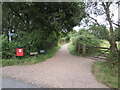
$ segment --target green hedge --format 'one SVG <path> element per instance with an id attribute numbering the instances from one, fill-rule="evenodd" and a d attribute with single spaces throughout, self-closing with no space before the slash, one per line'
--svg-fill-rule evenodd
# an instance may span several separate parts
<path id="1" fill-rule="evenodd" d="M 60 47 L 58 46 L 56 46 L 52 48 L 47 51 L 47 54 L 43 55 L 44 54 L 41 55 L 28 57 L 26 58 L 21 58 L 7 59 L 3 59 L 1 60 L 3 68 L 5 66 L 18 65 L 28 65 L 38 63 L 52 57 L 52 55 L 53 57 L 56 52 Z"/>
<path id="2" fill-rule="evenodd" d="M 86 46 L 86 54 L 93 54 L 99 51 L 98 49 L 94 48 L 91 47 L 99 47 L 100 45 L 100 40 L 93 35 L 83 29 L 84 30 L 79 31 L 76 36 L 77 37 L 72 37 L 72 42 L 75 47 L 76 53 L 78 49 L 78 45 L 83 45 L 85 44 Z M 80 51 L 81 54 L 82 52 L 82 46 L 80 48 L 81 53 Z"/>
<path id="3" fill-rule="evenodd" d="M 57 36 L 55 32 L 51 32 L 51 34 L 49 34 L 44 31 L 38 30 L 36 30 L 30 33 L 28 33 L 21 31 L 18 33 L 16 34 L 18 35 L 15 39 L 14 37 L 10 43 L 8 40 L 7 34 L 6 36 L 5 34 L 2 38 L 2 58 L 6 59 L 15 58 L 16 56 L 16 48 L 18 47 L 22 47 L 24 48 L 25 56 L 29 56 L 29 53 L 32 52 L 37 52 L 41 49 L 49 50 L 50 49 L 57 45 L 58 41 L 59 38 Z"/>

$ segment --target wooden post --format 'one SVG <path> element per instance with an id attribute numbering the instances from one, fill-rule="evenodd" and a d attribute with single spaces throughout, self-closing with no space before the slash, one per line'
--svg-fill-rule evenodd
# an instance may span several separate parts
<path id="1" fill-rule="evenodd" d="M 86 46 L 87 45 L 83 44 L 83 55 L 87 54 L 86 53 Z"/>
<path id="2" fill-rule="evenodd" d="M 78 43 L 78 55 L 80 52 L 80 45 Z"/>

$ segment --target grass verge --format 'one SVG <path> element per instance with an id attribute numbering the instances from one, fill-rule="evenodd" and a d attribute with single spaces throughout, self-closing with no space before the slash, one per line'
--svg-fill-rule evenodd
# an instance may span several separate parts
<path id="1" fill-rule="evenodd" d="M 108 67 L 107 63 L 105 62 L 95 62 L 92 66 L 92 72 L 98 81 L 98 82 L 102 83 L 111 88 L 118 88 L 118 68 L 117 67 L 113 68 Z"/>
<path id="2" fill-rule="evenodd" d="M 1 60 L 2 62 L 1 66 L 2 64 L 3 68 L 4 66 L 17 65 L 29 65 L 41 62 L 41 61 L 45 61 L 47 59 L 52 57 L 52 55 L 53 57 L 56 52 L 60 47 L 61 46 L 57 46 L 55 47 L 54 47 L 47 51 L 47 54 L 43 55 L 33 56 L 27 57 L 29 58 L 24 58 L 18 59 L 20 58 L 11 59 L 7 60 L 9 59 L 3 59 Z"/>

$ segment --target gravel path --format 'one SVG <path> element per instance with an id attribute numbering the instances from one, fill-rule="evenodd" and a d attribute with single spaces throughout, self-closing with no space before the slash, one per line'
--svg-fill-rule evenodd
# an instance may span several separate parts
<path id="1" fill-rule="evenodd" d="M 38 63 L 38 64 L 31 65 L 13 66 L 9 66 L 2 68 L 3 76 L 11 77 L 12 78 L 23 81 L 29 83 L 33 84 L 47 88 L 47 87 L 50 88 L 107 88 L 107 87 L 97 82 L 94 76 L 92 75 L 91 70 L 91 65 L 94 61 L 94 60 L 77 56 L 75 56 L 71 55 L 67 49 L 67 43 L 65 46 L 64 44 L 55 55 L 55 56 L 51 58 L 46 60 L 46 61 Z"/>

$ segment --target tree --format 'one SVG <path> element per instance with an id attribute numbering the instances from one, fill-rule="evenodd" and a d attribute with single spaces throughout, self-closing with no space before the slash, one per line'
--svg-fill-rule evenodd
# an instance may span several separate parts
<path id="1" fill-rule="evenodd" d="M 32 31 L 35 29 L 41 29 L 49 33 L 49 32 L 56 31 L 56 32 L 63 31 L 71 31 L 73 27 L 77 25 L 85 16 L 85 11 L 84 13 L 85 5 L 83 2 L 78 3 L 76 2 L 65 3 L 61 2 L 52 3 L 54 2 L 43 2 L 39 3 L 33 2 L 27 3 L 21 3 L 15 2 L 17 3 L 3 3 L 3 8 L 7 9 L 8 11 L 5 12 L 9 13 L 16 17 L 13 18 L 20 19 L 19 24 L 23 24 L 23 30 L 24 30 L 30 33 Z M 6 18 L 6 16 L 2 17 L 5 18 Z"/>
<path id="2" fill-rule="evenodd" d="M 104 8 L 107 19 L 107 20 L 109 23 L 110 28 L 109 26 L 110 31 L 110 35 L 109 42 L 111 46 L 110 47 L 112 51 L 118 50 L 117 49 L 117 45 L 115 41 L 115 35 L 114 34 L 112 22 L 110 14 L 110 4 L 111 6 L 112 2 L 105 2 L 107 3 L 102 2 L 102 5 Z"/>
<path id="3" fill-rule="evenodd" d="M 97 38 L 102 39 L 109 40 L 109 32 L 107 28 L 105 27 L 107 26 L 102 26 L 102 29 L 101 26 L 99 26 L 96 24 L 93 25 L 91 25 L 89 29 L 89 33 L 90 32 L 96 36 Z"/>
<path id="4" fill-rule="evenodd" d="M 117 5 L 119 5 L 119 3 L 109 2 L 98 2 L 100 3 L 95 2 L 93 3 L 88 3 L 88 8 L 90 9 L 91 7 L 92 11 L 91 11 L 90 10 L 88 15 L 87 13 L 87 16 L 96 22 L 96 25 L 97 23 L 99 27 L 100 25 L 101 29 L 103 25 L 99 24 L 97 20 L 94 18 L 90 16 L 90 13 L 90 12 L 93 12 L 91 14 L 97 15 L 95 16 L 105 15 L 106 17 L 106 21 L 108 22 L 109 28 L 109 39 L 108 40 L 111 46 L 110 47 L 112 52 L 116 51 L 117 49 L 118 51 L 117 46 L 115 41 L 115 37 L 113 27 L 113 23 L 112 18 L 114 14 L 113 13 L 111 14 L 110 10 L 110 6 L 114 4 Z"/>
<path id="5" fill-rule="evenodd" d="M 10 56 L 9 55 L 5 53 L 7 53 L 12 51 L 12 49 L 18 46 L 20 46 L 24 47 L 26 53 L 29 55 L 29 52 L 34 51 L 36 51 L 42 48 L 43 49 L 47 49 L 47 50 L 53 47 L 57 44 L 60 37 L 61 37 L 61 33 L 64 33 L 65 35 L 70 31 L 72 31 L 72 28 L 78 24 L 86 15 L 84 11 L 85 9 L 85 5 L 83 2 L 77 3 L 79 2 L 69 2 L 65 3 L 61 2 L 39 2 L 41 3 L 35 2 L 26 2 L 22 3 L 18 2 L 12 3 L 13 2 L 5 3 L 5 2 L 2 4 L 3 8 L 3 20 L 2 18 L 3 24 L 2 22 L 3 29 L 1 30 L 3 30 L 2 34 L 5 36 L 9 35 L 8 34 L 8 30 L 9 31 L 15 30 L 15 33 L 17 33 L 17 38 L 10 43 L 6 41 L 4 42 L 2 46 L 4 46 L 2 50 L 4 57 Z M 6 44 L 8 47 L 8 50 L 6 50 L 6 49 Z M 11 53 L 10 58 L 13 56 Z M 11 48 L 9 47 L 11 44 Z M 7 36 L 6 38 L 7 41 Z"/>
<path id="6" fill-rule="evenodd" d="M 120 27 L 115 28 L 115 32 L 114 30 L 115 34 L 116 41 L 120 41 Z"/>

